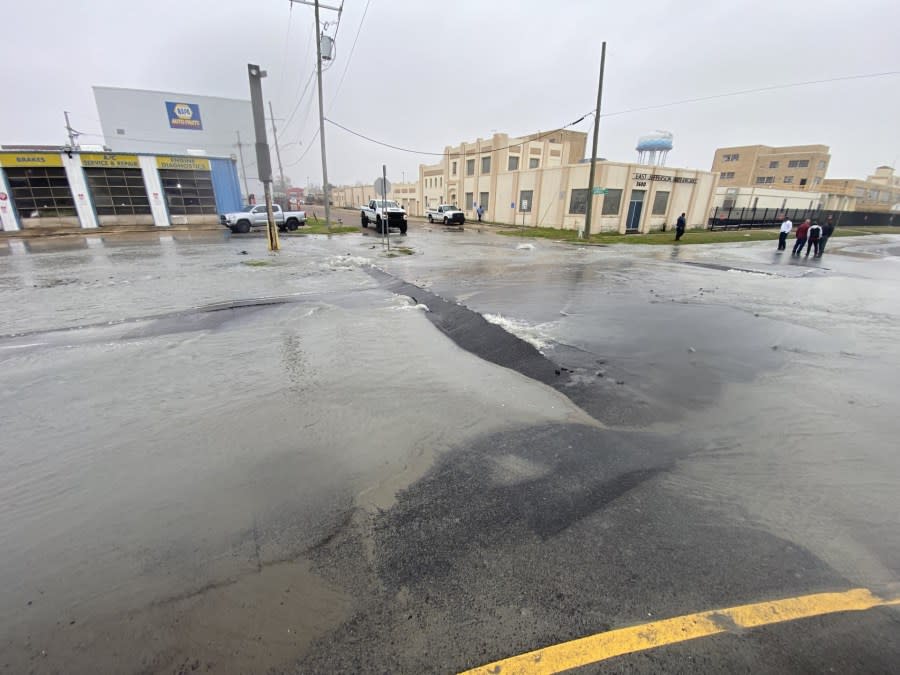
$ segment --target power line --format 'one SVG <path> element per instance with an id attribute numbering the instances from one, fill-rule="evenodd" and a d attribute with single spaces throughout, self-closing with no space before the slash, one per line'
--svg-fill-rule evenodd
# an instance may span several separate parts
<path id="1" fill-rule="evenodd" d="M 414 154 L 436 156 L 464 156 L 470 153 L 464 151 L 461 153 L 439 152 L 422 151 L 398 146 L 380 141 L 355 131 L 328 118 L 324 118 L 331 124 L 340 128 L 349 133 L 379 145 L 400 151 Z M 578 124 L 588 116 L 589 112 L 573 122 L 563 126 L 538 135 L 533 137 L 529 137 L 527 141 L 523 141 L 499 148 L 492 148 L 491 152 L 504 150 L 522 145 L 526 142 L 538 140 Z M 477 149 L 471 152 L 477 152 Z"/>
<path id="2" fill-rule="evenodd" d="M 693 98 L 653 105 L 634 108 L 608 113 L 602 113 L 601 118 L 655 109 L 670 107 L 692 103 L 763 92 L 843 81 L 874 78 L 900 75 L 900 71 L 889 71 L 885 72 L 853 75 L 816 80 L 769 86 Z"/>
<path id="3" fill-rule="evenodd" d="M 360 33 L 368 11 L 371 0 L 367 0 L 365 8 L 361 19 L 350 51 L 343 71 L 329 106 L 329 112 L 333 107 L 339 93 L 350 64 Z"/>
<path id="4" fill-rule="evenodd" d="M 298 164 L 302 161 L 314 146 L 314 141 L 318 138 L 319 130 L 317 129 L 315 133 L 308 143 L 307 148 L 296 161 L 285 165 L 288 169 L 289 168 Z"/>
<path id="5" fill-rule="evenodd" d="M 316 73 L 315 67 L 313 68 L 300 96 L 297 100 L 297 102 L 282 130 L 283 132 L 289 126 L 301 104 L 307 92 Z"/>
<path id="6" fill-rule="evenodd" d="M 280 76 L 278 88 L 279 99 L 283 89 L 285 72 L 287 60 L 287 56 L 290 44 L 290 36 L 292 24 L 293 8 L 293 3 L 289 3 L 289 17 L 284 42 L 284 48 L 282 57 L 282 61 L 280 69 Z"/>

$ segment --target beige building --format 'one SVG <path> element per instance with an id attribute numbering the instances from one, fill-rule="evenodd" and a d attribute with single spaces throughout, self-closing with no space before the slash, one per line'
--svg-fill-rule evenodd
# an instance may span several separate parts
<path id="1" fill-rule="evenodd" d="M 717 176 L 707 171 L 605 161 L 597 161 L 594 195 L 588 196 L 589 161 L 583 160 L 587 139 L 586 133 L 562 130 L 516 137 L 500 134 L 446 148 L 444 157 L 436 164 L 420 166 L 419 181 L 424 207 L 435 206 L 441 203 L 456 203 L 466 214 L 467 219 L 475 220 L 477 206 L 484 207 L 484 220 L 495 223 L 575 229 L 583 229 L 587 200 L 592 197 L 593 231 L 645 232 L 673 225 L 680 214 L 685 211 L 690 227 L 705 226 L 714 196 Z"/>
<path id="2" fill-rule="evenodd" d="M 373 199 L 380 199 L 382 195 L 376 195 L 373 186 L 358 185 L 356 186 L 345 186 L 332 188 L 331 197 L 332 202 L 335 206 L 345 208 L 357 208 Z M 411 215 L 423 215 L 424 211 L 421 206 L 421 200 L 418 183 L 414 182 L 400 183 L 391 183 L 391 189 L 387 195 L 387 199 L 396 201 Z"/>
<path id="3" fill-rule="evenodd" d="M 714 206 L 720 209 L 749 209 L 805 210 L 814 211 L 824 206 L 823 194 L 818 193 L 759 187 L 727 187 L 719 186 L 716 191 Z"/>
<path id="4" fill-rule="evenodd" d="M 431 165 L 420 165 L 418 182 L 394 184 L 388 197 L 403 205 L 411 215 L 423 216 L 426 209 L 444 203 L 456 204 L 465 212 L 467 220 L 477 220 L 477 206 L 484 207 L 484 221 L 502 224 L 583 229 L 588 198 L 592 198 L 592 230 L 612 232 L 646 232 L 673 225 L 682 212 L 686 213 L 689 227 L 705 227 L 715 196 L 716 175 L 706 171 L 597 160 L 594 195 L 588 196 L 590 162 L 583 160 L 588 134 L 574 131 L 558 130 L 516 137 L 503 134 L 447 147 L 441 161 Z M 333 201 L 336 206 L 355 208 L 376 197 L 371 186 L 334 188 Z"/>
<path id="5" fill-rule="evenodd" d="M 723 187 L 768 187 L 787 190 L 821 191 L 830 160 L 829 147 L 824 145 L 811 145 L 774 147 L 761 145 L 720 148 L 716 150 L 711 170 L 719 175 L 719 185 Z"/>
<path id="6" fill-rule="evenodd" d="M 875 172 L 864 180 L 856 179 L 825 179 L 822 184 L 822 189 L 827 195 L 825 208 L 829 210 L 872 212 L 883 212 L 900 211 L 900 177 L 896 176 L 893 168 L 888 166 L 879 166 Z"/>

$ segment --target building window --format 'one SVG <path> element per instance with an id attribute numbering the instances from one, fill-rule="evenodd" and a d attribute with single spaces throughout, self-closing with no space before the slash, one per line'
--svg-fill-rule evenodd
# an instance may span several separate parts
<path id="1" fill-rule="evenodd" d="M 481 157 L 481 174 L 489 174 L 491 169 L 491 156 Z"/>
<path id="2" fill-rule="evenodd" d="M 730 180 L 734 178 L 735 174 L 735 172 L 731 171 L 727 172 L 722 172 L 720 173 L 720 177 L 725 180 Z"/>
<path id="3" fill-rule="evenodd" d="M 510 155 L 508 158 L 508 171 L 517 171 L 519 168 L 519 156 Z"/>
<path id="4" fill-rule="evenodd" d="M 723 161 L 726 162 L 738 161 L 740 157 L 739 153 L 735 153 L 731 154 L 724 154 L 723 157 Z"/>
<path id="5" fill-rule="evenodd" d="M 474 201 L 472 192 L 465 192 L 465 209 L 469 211 L 473 210 L 473 205 Z"/>
<path id="6" fill-rule="evenodd" d="M 466 175 L 470 176 L 474 175 L 475 171 L 475 159 L 467 159 L 466 162 Z"/>
<path id="7" fill-rule="evenodd" d="M 618 215 L 620 210 L 622 191 L 621 189 L 609 189 L 603 200 L 601 215 Z"/>
<path id="8" fill-rule="evenodd" d="M 453 161 L 452 164 L 452 175 L 457 175 L 457 161 Z"/>
<path id="9" fill-rule="evenodd" d="M 865 189 L 863 188 L 856 188 L 854 191 L 854 196 L 858 198 L 864 198 L 865 196 Z"/>
<path id="10" fill-rule="evenodd" d="M 826 161 L 824 160 L 820 160 L 818 163 L 818 169 L 821 170 L 825 169 L 826 167 Z"/>
<path id="11" fill-rule="evenodd" d="M 776 161 L 770 161 L 769 164 L 769 168 L 772 169 L 777 169 L 779 166 L 779 161 L 775 160 Z"/>
<path id="12" fill-rule="evenodd" d="M 667 210 L 669 195 L 669 191 L 658 191 L 655 193 L 651 215 L 665 215 Z"/>
<path id="13" fill-rule="evenodd" d="M 522 212 L 531 212 L 533 203 L 533 190 L 520 190 L 519 210 Z"/>
<path id="14" fill-rule="evenodd" d="M 569 214 L 586 214 L 587 203 L 589 190 L 587 189 L 572 189 L 570 199 Z"/>
<path id="15" fill-rule="evenodd" d="M 439 186 L 442 187 L 443 187 L 443 178 L 442 176 L 438 178 L 439 182 Z"/>
<path id="16" fill-rule="evenodd" d="M 774 176 L 758 176 L 756 179 L 756 184 L 770 184 L 774 183 Z"/>
<path id="17" fill-rule="evenodd" d="M 479 192 L 479 206 L 486 210 L 489 208 L 489 192 Z"/>
<path id="18" fill-rule="evenodd" d="M 9 168 L 5 169 L 15 206 L 21 218 L 63 217 L 76 215 L 72 194 L 64 168 Z"/>
<path id="19" fill-rule="evenodd" d="M 783 179 L 783 183 L 788 184 L 792 184 L 794 180 L 794 176 L 785 176 Z"/>
<path id="20" fill-rule="evenodd" d="M 799 184 L 800 186 L 804 186 L 807 184 L 807 180 L 806 178 L 802 178 L 801 180 L 800 178 Z"/>
<path id="21" fill-rule="evenodd" d="M 538 158 L 530 158 L 529 161 L 529 168 L 531 169 L 535 169 L 539 168 L 540 163 L 540 159 Z"/>
<path id="22" fill-rule="evenodd" d="M 160 169 L 159 173 L 170 215 L 217 215 L 217 210 L 210 172 L 206 171 L 164 169 Z"/>
<path id="23" fill-rule="evenodd" d="M 809 165 L 809 160 L 790 160 L 788 164 L 789 168 L 807 168 Z"/>
<path id="24" fill-rule="evenodd" d="M 814 180 L 814 185 L 818 185 L 821 184 L 822 180 L 822 178 L 820 177 L 815 177 Z"/>
<path id="25" fill-rule="evenodd" d="M 148 197 L 141 170 L 135 169 L 85 168 L 84 172 L 87 178 L 97 215 L 102 216 L 115 216 L 142 215 L 151 213 Z"/>

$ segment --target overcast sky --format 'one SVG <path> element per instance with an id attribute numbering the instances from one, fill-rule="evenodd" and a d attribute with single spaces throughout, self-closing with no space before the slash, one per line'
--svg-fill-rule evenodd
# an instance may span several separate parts
<path id="1" fill-rule="evenodd" d="M 572 123 L 594 107 L 602 39 L 608 42 L 603 108 L 606 113 L 753 88 L 861 74 L 900 71 L 900 3 L 890 0 L 757 2 L 748 0 L 605 2 L 589 0 L 371 0 L 352 59 L 350 54 L 367 0 L 345 0 L 335 60 L 324 76 L 326 115 L 375 139 L 414 149 L 439 152 L 447 145 L 490 136 L 494 130 L 519 135 Z M 289 118 L 314 66 L 313 9 L 283 0 L 32 0 L 5 3 L 0 31 L 3 103 L 0 107 L 0 143 L 65 143 L 62 110 L 71 110 L 73 126 L 86 134 L 101 132 L 90 86 L 99 84 L 249 99 L 246 64 L 253 61 L 269 71 L 263 93 L 272 99 L 277 117 Z M 827 83 L 616 115 L 600 120 L 600 157 L 634 162 L 636 137 L 659 128 L 675 133 L 668 165 L 710 169 L 715 147 L 758 143 L 776 145 L 821 143 L 831 146 L 829 177 L 864 177 L 880 164 L 894 164 L 900 155 L 900 77 L 896 76 Z M 386 149 L 326 125 L 331 183 L 371 182 L 385 162 L 392 179 L 415 176 L 419 163 L 431 163 L 434 158 Z M 314 81 L 289 124 L 280 132 L 286 171 L 296 185 L 321 182 Z M 322 19 L 334 21 L 337 13 L 323 10 Z M 589 117 L 575 128 L 590 131 Z"/>

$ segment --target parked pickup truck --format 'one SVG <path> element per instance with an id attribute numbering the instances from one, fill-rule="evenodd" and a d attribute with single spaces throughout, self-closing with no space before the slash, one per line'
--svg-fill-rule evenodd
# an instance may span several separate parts
<path id="1" fill-rule="evenodd" d="M 464 212 L 460 210 L 454 205 L 440 205 L 436 208 L 429 208 L 426 212 L 427 219 L 429 223 L 440 222 L 446 225 L 462 225 L 466 222 Z"/>
<path id="2" fill-rule="evenodd" d="M 369 224 L 375 223 L 377 233 L 383 233 L 383 225 L 386 221 L 388 226 L 398 228 L 404 235 L 407 231 L 407 215 L 405 211 L 397 202 L 389 200 L 370 200 L 369 203 L 361 208 L 361 224 L 363 228 L 367 228 Z"/>
<path id="3" fill-rule="evenodd" d="M 265 205 L 250 205 L 238 212 L 220 214 L 220 222 L 223 226 L 227 227 L 234 233 L 248 233 L 252 228 L 265 227 L 267 223 L 267 210 Z M 283 211 L 279 205 L 273 204 L 273 210 L 275 221 L 280 231 L 288 230 L 293 231 L 306 224 L 306 215 L 304 211 Z"/>

